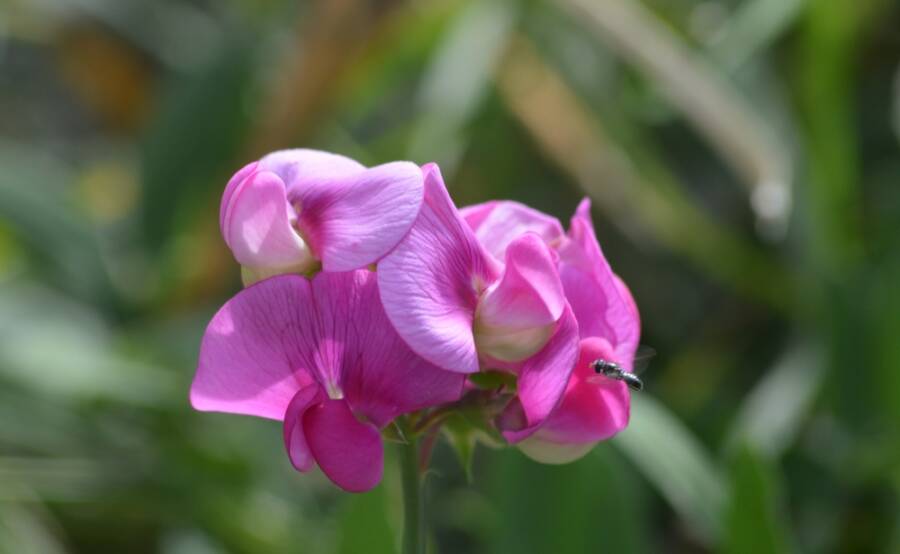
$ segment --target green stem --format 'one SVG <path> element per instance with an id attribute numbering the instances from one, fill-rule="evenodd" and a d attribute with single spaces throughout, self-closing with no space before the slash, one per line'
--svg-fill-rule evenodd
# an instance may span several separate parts
<path id="1" fill-rule="evenodd" d="M 418 441 L 408 436 L 408 443 L 399 445 L 399 453 L 403 496 L 404 518 L 402 554 L 425 554 L 424 514 L 424 509 L 419 468 Z"/>

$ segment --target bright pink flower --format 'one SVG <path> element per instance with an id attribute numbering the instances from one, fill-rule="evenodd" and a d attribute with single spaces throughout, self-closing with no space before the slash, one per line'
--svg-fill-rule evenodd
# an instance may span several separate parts
<path id="1" fill-rule="evenodd" d="M 481 367 L 504 369 L 518 374 L 518 397 L 521 402 L 523 418 L 515 430 L 509 430 L 509 440 L 521 440 L 540 424 L 555 407 L 565 387 L 577 355 L 577 325 L 567 303 L 557 269 L 557 256 L 537 232 L 520 233 L 503 244 L 502 255 L 489 253 L 458 213 L 446 190 L 437 165 L 431 164 L 422 168 L 425 175 L 425 200 L 418 218 L 407 236 L 378 265 L 379 287 L 386 312 L 397 331 L 413 350 L 436 365 L 455 372 L 474 373 Z"/>
<path id="2" fill-rule="evenodd" d="M 579 206 L 572 220 L 568 235 L 564 234 L 561 226 L 556 219 L 514 202 L 491 202 L 466 208 L 460 211 L 481 242 L 496 256 L 502 256 L 505 248 L 515 236 L 528 231 L 539 235 L 558 253 L 559 273 L 567 299 L 576 317 L 581 338 L 577 365 L 568 383 L 562 401 L 542 426 L 520 445 L 524 452 L 539 461 L 560 463 L 573 460 L 583 455 L 597 442 L 611 437 L 627 425 L 630 405 L 629 391 L 623 382 L 598 377 L 589 364 L 599 358 L 615 362 L 630 372 L 640 335 L 640 323 L 637 308 L 626 286 L 612 271 L 597 242 L 590 216 L 590 203 L 586 198 Z M 501 418 L 501 427 L 515 427 L 520 417 L 518 407 L 514 402 Z"/>
<path id="3" fill-rule="evenodd" d="M 220 227 L 225 241 L 244 270 L 245 282 L 249 283 L 273 275 L 285 273 L 308 273 L 316 269 L 319 263 L 324 271 L 346 271 L 363 268 L 381 258 L 401 240 L 416 219 L 423 199 L 423 177 L 419 167 L 409 162 L 393 162 L 368 169 L 352 159 L 320 151 L 298 149 L 276 152 L 244 167 L 233 176 L 223 194 L 220 212 Z"/>
<path id="4" fill-rule="evenodd" d="M 413 353 L 394 331 L 381 306 L 374 273 L 365 269 L 346 273 L 321 273 L 311 280 L 295 275 L 275 276 L 247 288 L 226 303 L 212 319 L 203 338 L 198 368 L 191 390 L 191 402 L 195 409 L 251 415 L 283 421 L 284 440 L 291 461 L 298 471 L 309 471 L 316 463 L 336 485 L 353 492 L 369 490 L 381 480 L 383 461 L 383 447 L 379 430 L 401 414 L 457 400 L 461 395 L 465 376 L 441 370 Z"/>

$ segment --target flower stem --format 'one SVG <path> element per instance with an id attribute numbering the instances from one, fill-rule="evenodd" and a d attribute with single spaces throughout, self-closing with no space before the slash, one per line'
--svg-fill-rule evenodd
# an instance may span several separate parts
<path id="1" fill-rule="evenodd" d="M 425 554 L 424 509 L 419 468 L 418 441 L 410 437 L 408 443 L 399 445 L 399 454 L 403 495 L 404 517 L 402 548 L 402 554 Z"/>

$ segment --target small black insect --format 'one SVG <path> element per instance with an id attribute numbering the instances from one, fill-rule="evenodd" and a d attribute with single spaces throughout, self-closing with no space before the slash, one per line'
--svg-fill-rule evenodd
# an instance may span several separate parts
<path id="1" fill-rule="evenodd" d="M 643 382 L 635 375 L 623 369 L 616 363 L 601 359 L 592 362 L 592 367 L 597 374 L 608 378 L 625 382 L 632 390 L 639 391 L 643 390 Z"/>
<path id="2" fill-rule="evenodd" d="M 643 390 L 643 383 L 639 377 L 635 374 L 627 371 L 621 367 L 618 363 L 607 360 L 601 358 L 591 363 L 592 369 L 600 376 L 625 382 L 632 390 L 639 391 Z M 635 356 L 634 360 L 636 367 L 639 365 L 645 366 L 648 359 L 655 355 L 655 351 L 651 348 L 642 345 Z"/>

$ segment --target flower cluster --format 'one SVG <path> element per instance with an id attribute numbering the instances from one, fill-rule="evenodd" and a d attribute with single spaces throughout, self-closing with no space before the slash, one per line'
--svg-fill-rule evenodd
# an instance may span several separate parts
<path id="1" fill-rule="evenodd" d="M 190 400 L 196 409 L 251 415 L 282 421 L 285 445 L 292 464 L 301 472 L 317 466 L 337 485 L 348 491 L 366 491 L 380 482 L 383 465 L 383 438 L 400 415 L 418 423 L 406 432 L 431 432 L 455 409 L 475 410 L 492 433 L 539 461 L 557 464 L 575 459 L 628 425 L 630 395 L 624 382 L 597 376 L 591 363 L 602 358 L 630 371 L 640 332 L 638 312 L 629 291 L 604 258 L 593 231 L 587 199 L 580 203 L 567 233 L 556 219 L 512 201 L 494 201 L 458 210 L 446 190 L 438 166 L 396 162 L 368 168 L 346 157 L 312 150 L 275 152 L 241 169 L 226 186 L 220 212 L 221 233 L 241 267 L 246 288 L 226 303 L 211 320 L 203 340 Z"/>

